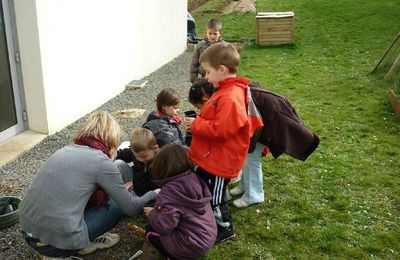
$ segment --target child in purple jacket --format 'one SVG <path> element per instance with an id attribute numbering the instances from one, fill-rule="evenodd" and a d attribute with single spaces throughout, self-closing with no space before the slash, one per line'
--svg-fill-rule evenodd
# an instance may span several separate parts
<path id="1" fill-rule="evenodd" d="M 165 256 L 171 259 L 194 259 L 206 254 L 214 244 L 216 238 L 217 232 L 215 217 L 210 203 L 211 199 L 211 195 L 207 186 L 193 171 L 194 164 L 190 161 L 187 150 L 179 144 L 167 144 L 158 152 L 154 159 L 151 174 L 155 184 L 161 188 L 161 190 L 156 199 L 154 207 L 145 207 L 144 210 L 150 221 L 150 225 L 146 228 L 146 239 Z"/>

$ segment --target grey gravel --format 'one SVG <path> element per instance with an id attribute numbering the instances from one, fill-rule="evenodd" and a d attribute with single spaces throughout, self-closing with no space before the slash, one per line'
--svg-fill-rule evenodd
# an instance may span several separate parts
<path id="1" fill-rule="evenodd" d="M 188 74 L 192 53 L 186 51 L 173 60 L 145 78 L 148 82 L 143 89 L 130 90 L 126 90 L 97 109 L 106 110 L 112 113 L 127 108 L 137 108 L 146 109 L 146 111 L 141 117 L 135 118 L 117 118 L 123 130 L 123 140 L 128 140 L 130 131 L 135 127 L 140 126 L 145 120 L 149 112 L 155 109 L 155 99 L 158 92 L 165 87 L 174 87 L 180 92 L 182 97 L 181 112 L 189 109 L 193 109 L 187 101 L 187 95 L 190 84 Z M 70 143 L 73 136 L 78 127 L 87 117 L 87 115 L 57 133 L 46 138 L 40 143 L 30 150 L 26 152 L 17 159 L 7 164 L 0 169 L 0 194 L 13 195 L 23 197 L 26 190 L 29 187 L 36 172 L 49 156 L 62 147 Z M 129 259 L 135 252 L 141 248 L 144 240 L 129 232 L 126 227 L 128 222 L 133 222 L 143 226 L 146 222 L 145 218 L 142 216 L 136 219 L 130 218 L 125 219 L 118 224 L 111 232 L 115 232 L 120 235 L 121 241 L 111 249 L 99 250 L 90 255 L 81 258 L 85 259 Z M 25 243 L 20 234 L 19 229 L 19 223 L 0 231 L 0 259 L 39 259 L 34 251 Z"/>

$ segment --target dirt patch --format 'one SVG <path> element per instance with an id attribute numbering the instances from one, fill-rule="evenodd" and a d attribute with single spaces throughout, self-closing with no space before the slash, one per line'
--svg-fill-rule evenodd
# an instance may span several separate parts
<path id="1" fill-rule="evenodd" d="M 216 12 L 222 12 L 223 14 L 236 13 L 243 13 L 250 12 L 255 13 L 256 11 L 255 4 L 255 0 L 226 0 L 220 2 L 219 6 L 223 6 Z M 206 0 L 189 0 L 188 4 L 188 8 L 189 12 L 195 11 L 198 8 L 202 5 L 208 1 Z"/>
<path id="2" fill-rule="evenodd" d="M 188 11 L 191 12 L 198 7 L 208 1 L 206 0 L 189 0 L 188 3 Z"/>
<path id="3" fill-rule="evenodd" d="M 229 4 L 222 8 L 222 13 L 226 14 L 238 12 L 243 13 L 250 12 L 255 13 L 256 11 L 255 4 L 255 0 L 238 0 L 236 1 L 231 1 Z"/>
<path id="4" fill-rule="evenodd" d="M 140 109 L 135 108 L 131 109 L 125 109 L 114 112 L 113 115 L 117 117 L 126 118 L 136 118 L 142 116 L 145 111 L 147 110 L 143 109 Z"/>

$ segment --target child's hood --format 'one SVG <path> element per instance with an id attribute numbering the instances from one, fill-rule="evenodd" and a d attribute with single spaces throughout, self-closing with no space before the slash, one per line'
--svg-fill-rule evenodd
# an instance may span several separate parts
<path id="1" fill-rule="evenodd" d="M 178 204 L 188 208 L 191 208 L 199 213 L 203 214 L 207 208 L 205 206 L 209 204 L 211 200 L 211 195 L 207 186 L 196 174 L 189 170 L 189 171 L 177 175 L 172 177 L 160 180 L 152 180 L 156 185 L 162 189 L 159 196 L 157 199 L 156 204 L 160 206 L 171 203 Z"/>
<path id="2" fill-rule="evenodd" d="M 174 116 L 172 117 L 161 112 L 156 110 L 156 111 L 151 112 L 148 116 L 146 120 L 146 122 L 148 122 L 152 120 L 157 120 L 161 119 L 166 121 L 172 124 L 178 123 L 179 125 L 182 121 L 182 119 L 178 116 Z"/>
<path id="3" fill-rule="evenodd" d="M 148 116 L 146 122 L 157 119 L 164 119 L 168 120 L 169 118 L 169 116 L 161 113 L 160 111 L 156 110 L 154 111 L 152 111 Z"/>

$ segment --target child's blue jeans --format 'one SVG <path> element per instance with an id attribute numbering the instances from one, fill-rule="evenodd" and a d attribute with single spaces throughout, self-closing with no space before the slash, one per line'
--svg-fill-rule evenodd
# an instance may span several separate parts
<path id="1" fill-rule="evenodd" d="M 262 144 L 257 142 L 255 150 L 252 153 L 248 153 L 245 164 L 242 169 L 242 175 L 241 180 L 239 186 L 244 193 L 241 199 L 250 204 L 259 203 L 264 201 L 263 181 L 262 162 L 262 153 L 265 147 L 266 146 Z"/>

